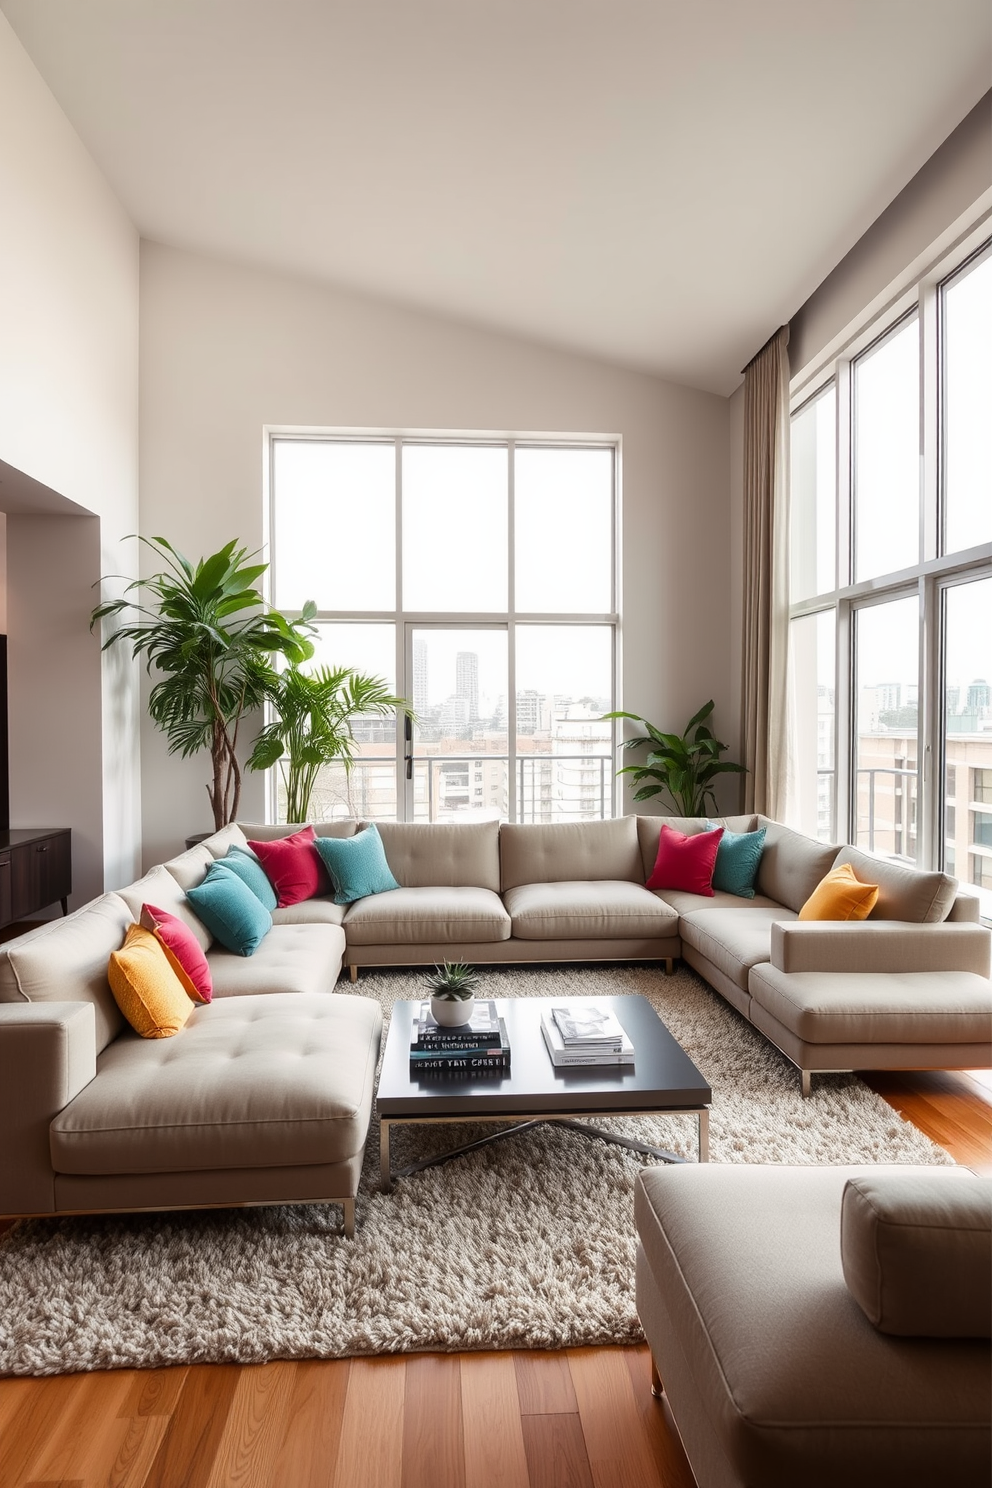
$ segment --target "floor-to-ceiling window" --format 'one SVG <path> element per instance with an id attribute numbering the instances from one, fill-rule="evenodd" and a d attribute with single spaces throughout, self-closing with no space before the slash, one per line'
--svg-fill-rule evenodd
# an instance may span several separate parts
<path id="1" fill-rule="evenodd" d="M 617 450 L 613 444 L 285 433 L 270 435 L 271 596 L 278 607 L 293 615 L 311 598 L 318 607 L 316 660 L 376 673 L 414 706 L 413 723 L 373 717 L 358 722 L 359 756 L 350 774 L 337 766 L 322 769 L 311 807 L 317 820 L 343 816 L 424 821 L 488 819 L 540 822 L 608 817 L 615 813 L 614 729 L 600 717 L 617 706 Z M 280 815 L 278 773 L 274 773 L 271 810 Z"/>
<path id="2" fill-rule="evenodd" d="M 798 826 L 823 838 L 849 841 L 886 856 L 947 869 L 980 898 L 983 917 L 992 919 L 992 311 L 992 241 L 935 268 L 807 382 L 794 409 L 792 427 L 790 591 L 790 701 L 796 781 L 792 811 Z"/>

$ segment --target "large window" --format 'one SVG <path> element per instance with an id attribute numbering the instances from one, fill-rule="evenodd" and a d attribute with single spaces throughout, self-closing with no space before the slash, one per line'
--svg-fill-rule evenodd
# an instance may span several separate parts
<path id="1" fill-rule="evenodd" d="M 947 869 L 980 898 L 983 917 L 992 919 L 992 811 L 984 792 L 992 790 L 992 370 L 992 243 L 945 263 L 896 301 L 886 319 L 862 327 L 843 352 L 806 382 L 792 421 L 790 623 L 790 708 L 796 781 L 790 809 L 797 825 L 824 838 L 852 842 L 884 856 Z"/>
<path id="2" fill-rule="evenodd" d="M 316 660 L 375 672 L 412 703 L 416 716 L 411 726 L 376 717 L 358 723 L 360 754 L 351 773 L 332 766 L 321 771 L 311 808 L 317 820 L 346 816 L 423 821 L 490 819 L 539 822 L 601 818 L 615 814 L 614 729 L 599 719 L 616 704 L 616 450 L 610 445 L 285 434 L 271 437 L 270 490 L 273 600 L 291 615 L 312 598 L 318 606 L 319 639 Z M 282 817 L 278 778 L 274 775 L 271 811 Z"/>

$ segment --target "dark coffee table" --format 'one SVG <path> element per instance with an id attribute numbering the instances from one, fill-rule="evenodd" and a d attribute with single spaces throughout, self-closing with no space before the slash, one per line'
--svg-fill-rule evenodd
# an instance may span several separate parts
<path id="1" fill-rule="evenodd" d="M 497 1009 L 506 1022 L 511 1048 L 511 1071 L 503 1076 L 411 1077 L 409 1066 L 411 1026 L 420 1002 L 398 1001 L 389 1028 L 377 1095 L 380 1136 L 382 1189 L 390 1190 L 393 1177 L 404 1177 L 544 1122 L 554 1122 L 576 1131 L 664 1161 L 685 1161 L 669 1151 L 608 1133 L 576 1120 L 581 1117 L 696 1113 L 698 1122 L 699 1162 L 708 1161 L 708 1111 L 712 1096 L 710 1087 L 646 999 L 638 995 L 589 998 L 614 1012 L 635 1047 L 635 1065 L 554 1067 L 540 1029 L 541 1012 L 561 1003 L 561 998 L 497 999 Z M 511 1122 L 511 1127 L 391 1172 L 390 1131 L 393 1124 Z"/>

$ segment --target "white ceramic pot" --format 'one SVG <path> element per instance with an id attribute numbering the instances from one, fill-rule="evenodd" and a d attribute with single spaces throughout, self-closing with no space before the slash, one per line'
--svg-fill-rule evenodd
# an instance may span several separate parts
<path id="1" fill-rule="evenodd" d="M 474 996 L 458 1000 L 443 999 L 431 996 L 431 1012 L 437 1024 L 442 1027 L 455 1028 L 468 1023 L 473 1015 L 475 1004 Z"/>

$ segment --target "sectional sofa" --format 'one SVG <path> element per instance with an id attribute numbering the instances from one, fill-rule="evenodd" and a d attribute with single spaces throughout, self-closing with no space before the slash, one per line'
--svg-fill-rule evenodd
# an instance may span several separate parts
<path id="1" fill-rule="evenodd" d="M 274 911 L 272 928 L 249 959 L 217 947 L 184 896 L 234 844 L 291 833 L 295 827 L 231 826 L 131 883 L 0 948 L 0 1137 L 6 1158 L 0 1173 L 0 1215 L 300 1201 L 341 1202 L 349 1232 L 372 1106 L 382 1016 L 375 1001 L 336 990 L 342 967 L 422 965 L 445 959 L 480 963 L 644 960 L 671 965 L 680 954 L 799 1067 L 805 1094 L 813 1071 L 862 1068 L 979 1067 L 992 1064 L 990 933 L 978 923 L 977 904 L 943 874 L 924 873 L 810 840 L 762 817 L 723 818 L 733 832 L 767 828 L 754 898 L 646 889 L 663 819 L 631 816 L 613 821 L 551 826 L 378 824 L 387 858 L 400 887 L 342 907 L 323 897 Z M 207 953 L 216 995 L 174 1039 L 142 1040 L 125 1026 L 107 982 L 107 962 L 146 902 L 186 919 Z M 859 876 L 881 886 L 871 919 L 859 924 L 799 923 L 796 912 L 835 861 L 850 862 Z M 321 835 L 351 836 L 356 823 L 318 825 Z M 666 819 L 689 834 L 704 829 L 705 821 Z"/>

